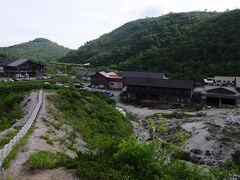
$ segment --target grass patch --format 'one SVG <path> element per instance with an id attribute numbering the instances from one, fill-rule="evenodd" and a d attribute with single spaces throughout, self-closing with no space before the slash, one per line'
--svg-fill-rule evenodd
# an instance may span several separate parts
<path id="1" fill-rule="evenodd" d="M 45 135 L 40 136 L 40 138 L 44 139 L 48 144 L 53 145 L 53 142 L 50 138 L 48 133 L 43 134 Z"/>
<path id="2" fill-rule="evenodd" d="M 17 131 L 14 131 L 8 134 L 0 139 L 0 149 L 1 149 L 12 140 L 17 133 L 19 131 L 15 130 Z"/>
<path id="3" fill-rule="evenodd" d="M 38 170 L 53 169 L 62 166 L 69 166 L 69 163 L 71 163 L 71 158 L 66 155 L 63 153 L 59 153 L 55 154 L 49 151 L 42 151 L 35 153 L 31 154 L 29 158 L 26 162 L 26 166 L 31 170 Z"/>
<path id="4" fill-rule="evenodd" d="M 173 118 L 178 119 L 182 119 L 188 117 L 193 117 L 190 115 L 186 114 L 182 112 L 178 112 L 176 111 L 170 114 L 158 114 L 163 118 L 172 119 Z"/>
<path id="5" fill-rule="evenodd" d="M 9 167 L 11 161 L 16 157 L 19 150 L 22 146 L 26 144 L 27 141 L 29 136 L 32 134 L 33 130 L 33 128 L 30 128 L 26 134 L 17 144 L 13 146 L 12 150 L 4 160 L 3 162 L 3 166 L 5 169 Z"/>
<path id="6" fill-rule="evenodd" d="M 47 121 L 46 124 L 53 126 L 54 128 L 58 130 L 63 126 L 64 122 L 64 121 L 55 122 L 51 121 Z"/>
<path id="7" fill-rule="evenodd" d="M 88 144 L 89 148 L 101 148 L 101 142 L 114 137 L 120 139 L 129 137 L 132 133 L 132 127 L 130 121 L 115 109 L 115 107 L 111 104 L 114 103 L 104 93 L 100 93 L 84 91 L 75 91 L 66 89 L 58 92 L 58 95 L 54 95 L 48 96 L 49 100 L 54 104 L 56 108 L 61 111 L 58 113 L 54 113 L 54 117 L 58 119 L 64 119 L 66 123 L 72 126 L 76 132 L 80 132 L 84 139 Z"/>

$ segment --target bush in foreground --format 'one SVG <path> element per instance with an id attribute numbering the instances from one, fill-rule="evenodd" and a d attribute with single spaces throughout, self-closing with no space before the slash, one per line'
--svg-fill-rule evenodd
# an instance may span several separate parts
<path id="1" fill-rule="evenodd" d="M 30 156 L 26 163 L 27 167 L 32 170 L 36 170 L 53 169 L 62 166 L 68 166 L 71 161 L 71 158 L 70 158 L 66 155 L 62 153 L 59 153 L 55 154 L 49 151 L 42 151 L 35 153 L 30 155 Z"/>

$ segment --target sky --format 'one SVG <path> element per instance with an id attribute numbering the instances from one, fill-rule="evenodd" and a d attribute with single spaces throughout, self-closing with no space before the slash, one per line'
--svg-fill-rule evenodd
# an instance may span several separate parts
<path id="1" fill-rule="evenodd" d="M 3 47 L 13 45 L 42 37 L 53 41 L 70 48 L 75 49 L 82 45 L 86 42 L 97 38 L 103 34 L 110 32 L 116 28 L 130 21 L 147 17 L 157 17 L 172 12 L 184 12 L 200 10 L 215 11 L 222 11 L 240 8 L 240 0 L 0 0 L 0 47 Z"/>

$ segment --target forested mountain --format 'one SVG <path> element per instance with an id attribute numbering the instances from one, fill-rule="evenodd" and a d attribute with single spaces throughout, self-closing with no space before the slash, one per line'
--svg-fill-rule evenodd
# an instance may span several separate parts
<path id="1" fill-rule="evenodd" d="M 66 48 L 55 43 L 47 39 L 41 38 L 40 38 L 35 39 L 35 40 L 8 47 L 6 47 L 0 48 L 0 54 L 5 54 L 9 56 L 13 56 L 21 58 L 30 58 L 39 61 L 49 61 L 57 59 L 62 57 L 66 55 L 70 50 L 71 49 Z"/>
<path id="2" fill-rule="evenodd" d="M 84 63 L 89 62 L 96 66 L 107 66 L 113 69 L 123 70 L 154 71 L 162 71 L 167 73 L 169 77 L 175 78 L 194 79 L 200 81 L 204 76 L 223 75 L 240 75 L 240 10 L 233 10 L 220 13 L 214 12 L 200 12 L 178 13 L 170 13 L 166 15 L 155 18 L 149 18 L 137 20 L 126 24 L 110 33 L 106 34 L 95 40 L 88 42 L 77 50 L 69 52 L 66 57 L 60 59 L 59 61 L 65 62 Z"/>

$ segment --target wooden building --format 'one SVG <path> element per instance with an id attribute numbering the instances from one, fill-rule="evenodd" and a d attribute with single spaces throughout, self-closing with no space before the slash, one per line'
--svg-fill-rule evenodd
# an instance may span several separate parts
<path id="1" fill-rule="evenodd" d="M 124 73 L 125 85 L 124 89 L 123 90 L 123 99 L 131 101 L 145 102 L 149 102 L 169 104 L 175 104 L 186 105 L 191 103 L 192 97 L 192 93 L 194 82 L 190 80 L 172 80 L 164 79 L 165 76 L 161 73 L 157 74 L 145 73 L 138 73 L 138 77 L 132 77 L 132 75 L 130 74 L 134 74 L 136 73 Z"/>
<path id="2" fill-rule="evenodd" d="M 91 85 L 98 86 L 102 85 L 107 89 L 122 89 L 123 87 L 123 77 L 120 76 L 113 72 L 107 72 L 109 73 L 103 72 L 98 72 L 92 76 L 91 77 Z"/>
<path id="3" fill-rule="evenodd" d="M 235 105 L 240 103 L 240 95 L 238 91 L 237 91 L 235 87 L 217 86 L 205 86 L 202 91 L 201 93 L 201 97 L 202 103 L 210 105 L 215 105 L 220 106 L 224 104 Z"/>
<path id="4" fill-rule="evenodd" d="M 4 58 L 0 57 L 0 76 L 11 77 L 17 74 L 23 74 L 21 75 L 27 74 L 31 76 L 40 76 L 44 75 L 45 71 L 45 66 L 42 64 L 28 59 L 10 58 Z"/>

